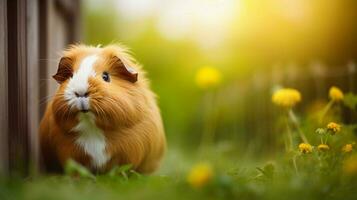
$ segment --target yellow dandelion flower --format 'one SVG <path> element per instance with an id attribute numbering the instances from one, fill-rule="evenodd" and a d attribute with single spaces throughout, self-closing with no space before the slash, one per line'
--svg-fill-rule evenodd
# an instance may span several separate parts
<path id="1" fill-rule="evenodd" d="M 330 99 L 337 102 L 338 101 L 339 101 L 343 100 L 344 96 L 343 92 L 337 87 L 333 86 L 334 87 L 331 87 L 329 91 L 329 95 Z"/>
<path id="2" fill-rule="evenodd" d="M 356 156 L 352 156 L 346 159 L 343 164 L 343 172 L 347 175 L 357 175 L 357 156 L 355 155 Z"/>
<path id="3" fill-rule="evenodd" d="M 213 170 L 211 166 L 207 163 L 201 163 L 194 166 L 189 173 L 187 177 L 187 181 L 191 186 L 195 188 L 199 188 L 205 185 L 212 179 L 213 175 Z"/>
<path id="4" fill-rule="evenodd" d="M 299 148 L 300 152 L 307 154 L 307 153 L 311 153 L 312 151 L 312 146 L 310 144 L 306 143 L 301 143 L 300 145 L 299 143 Z"/>
<path id="5" fill-rule="evenodd" d="M 195 78 L 197 86 L 203 89 L 211 88 L 216 86 L 220 84 L 222 76 L 220 72 L 216 68 L 210 67 L 203 67 L 198 70 L 198 71 Z"/>
<path id="6" fill-rule="evenodd" d="M 322 144 L 318 145 L 318 150 L 321 151 L 327 151 L 331 148 L 327 145 L 325 144 Z"/>
<path id="7" fill-rule="evenodd" d="M 342 152 L 347 153 L 348 153 L 352 152 L 353 148 L 353 145 L 351 144 L 347 144 L 342 147 Z"/>
<path id="8" fill-rule="evenodd" d="M 341 125 L 338 124 L 334 122 L 331 122 L 327 124 L 327 130 L 331 132 L 332 136 L 333 135 L 336 133 L 340 132 L 341 128 Z"/>
<path id="9" fill-rule="evenodd" d="M 301 101 L 301 95 L 299 91 L 295 89 L 289 88 L 282 88 L 284 89 L 280 89 L 273 93 L 272 100 L 276 105 L 289 108 L 294 106 L 299 102 Z"/>

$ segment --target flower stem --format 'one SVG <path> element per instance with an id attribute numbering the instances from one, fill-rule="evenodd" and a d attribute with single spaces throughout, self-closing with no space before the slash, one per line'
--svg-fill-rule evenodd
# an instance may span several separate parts
<path id="1" fill-rule="evenodd" d="M 325 143 L 326 145 L 329 138 L 330 135 L 328 133 L 325 138 Z"/>
<path id="2" fill-rule="evenodd" d="M 201 152 L 205 152 L 206 148 L 213 143 L 215 135 L 216 123 L 216 114 L 214 108 L 215 108 L 214 103 L 215 96 L 213 92 L 207 92 L 205 95 L 203 100 L 204 100 L 203 104 L 204 108 L 203 113 L 204 111 L 203 126 L 203 132 L 202 132 L 200 148 Z"/>
<path id="3" fill-rule="evenodd" d="M 298 174 L 298 170 L 296 162 L 296 154 L 293 158 L 293 163 L 296 174 Z"/>
<path id="4" fill-rule="evenodd" d="M 288 117 L 285 117 L 285 119 L 287 127 L 287 142 L 286 147 L 287 145 L 287 150 L 290 151 L 293 149 L 293 142 L 292 138 L 291 129 L 289 125 L 289 122 Z"/>
<path id="5" fill-rule="evenodd" d="M 319 119 L 320 124 L 322 123 L 323 119 L 332 106 L 334 102 L 335 101 L 331 100 L 329 102 L 324 108 L 320 114 Z"/>
<path id="6" fill-rule="evenodd" d="M 291 120 L 295 126 L 298 131 L 299 135 L 303 141 L 304 143 L 308 143 L 308 141 L 305 135 L 300 128 L 297 117 L 295 115 L 292 109 L 289 109 L 289 116 Z"/>

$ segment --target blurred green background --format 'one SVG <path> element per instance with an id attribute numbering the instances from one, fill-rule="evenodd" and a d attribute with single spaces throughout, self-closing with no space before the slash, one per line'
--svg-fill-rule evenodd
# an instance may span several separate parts
<path id="1" fill-rule="evenodd" d="M 346 91 L 355 91 L 355 61 L 357 50 L 357 0 L 271 0 L 267 1 L 255 0 L 141 0 L 90 0 L 83 3 L 83 34 L 85 43 L 95 45 L 100 44 L 121 43 L 129 47 L 136 59 L 144 66 L 152 83 L 152 88 L 158 95 L 169 145 L 169 158 L 175 151 L 187 155 L 198 152 L 204 131 L 212 132 L 214 152 L 221 152 L 235 156 L 250 155 L 267 158 L 278 149 L 282 149 L 279 131 L 275 129 L 277 110 L 271 103 L 271 93 L 273 89 L 281 86 L 298 88 L 302 93 L 304 103 L 299 105 L 298 110 L 314 109 L 326 101 L 327 90 L 333 83 Z M 217 87 L 202 90 L 194 80 L 199 69 L 207 66 L 214 68 L 220 73 L 222 78 Z M 346 122 L 351 121 L 351 116 L 346 114 Z"/>

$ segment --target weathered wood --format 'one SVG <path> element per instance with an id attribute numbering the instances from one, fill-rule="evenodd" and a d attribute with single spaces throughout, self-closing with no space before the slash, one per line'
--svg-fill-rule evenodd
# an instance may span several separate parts
<path id="1" fill-rule="evenodd" d="M 42 116 L 44 112 L 46 106 L 48 90 L 48 86 L 47 82 L 48 76 L 47 77 L 48 71 L 47 67 L 48 65 L 48 52 L 47 48 L 48 44 L 48 36 L 47 32 L 48 28 L 48 21 L 47 17 L 48 13 L 47 8 L 48 1 L 46 0 L 39 0 L 39 37 L 40 38 L 39 45 L 39 68 L 40 66 L 39 75 L 39 82 L 40 106 L 40 111 L 39 115 Z"/>
<path id="2" fill-rule="evenodd" d="M 39 157 L 39 147 L 38 136 L 40 103 L 39 102 L 39 83 L 40 85 L 39 76 L 39 18 L 39 14 L 38 1 L 28 0 L 26 1 L 27 5 L 27 22 L 26 26 L 27 30 L 26 37 L 27 35 L 27 81 L 28 108 L 29 132 L 28 138 L 29 142 L 30 156 L 29 155 L 30 163 L 30 167 L 34 173 L 38 171 Z"/>
<path id="3" fill-rule="evenodd" d="M 56 69 L 60 51 L 70 43 L 77 41 L 79 32 L 79 1 L 61 0 L 0 0 L 0 114 L 0 174 L 15 173 L 24 175 L 29 173 L 29 169 L 34 169 L 34 172 L 38 171 L 39 157 L 39 150 L 38 133 L 39 121 L 45 106 L 47 97 L 53 94 L 57 84 L 50 78 Z"/>
<path id="4" fill-rule="evenodd" d="M 8 171 L 8 103 L 7 99 L 8 95 L 7 84 L 8 79 L 7 64 L 7 5 L 6 0 L 0 0 L 0 173 L 5 175 Z"/>
<path id="5" fill-rule="evenodd" d="M 65 21 L 66 22 L 67 36 L 67 43 L 70 44 L 76 42 L 78 42 L 80 38 L 81 26 L 81 17 L 80 12 L 81 14 L 80 5 L 80 1 L 78 0 L 55 0 L 55 7 L 56 11 L 60 14 Z"/>
<path id="6" fill-rule="evenodd" d="M 56 73 L 58 62 L 60 58 L 60 52 L 70 44 L 78 41 L 80 33 L 80 10 L 79 1 L 75 0 L 70 1 L 62 0 L 40 0 L 40 41 L 40 78 L 41 82 L 40 87 L 41 87 L 40 92 L 41 103 L 40 110 L 41 110 L 40 114 L 42 117 L 46 104 L 46 100 L 54 94 L 58 86 L 58 84 L 51 77 Z"/>
<path id="7" fill-rule="evenodd" d="M 9 142 L 9 160 L 10 172 L 14 172 L 23 174 L 27 174 L 29 161 L 29 151 L 28 138 L 29 132 L 28 109 L 28 101 L 27 84 L 28 80 L 27 73 L 27 58 L 26 15 L 26 1 L 16 0 L 12 1 L 8 1 L 7 7 L 8 13 L 7 15 L 8 19 L 8 92 L 8 118 L 9 132 L 8 136 Z"/>
<path id="8" fill-rule="evenodd" d="M 52 98 L 58 86 L 57 82 L 52 77 L 56 72 L 60 56 L 60 52 L 70 44 L 78 41 L 80 28 L 79 23 L 80 17 L 79 4 L 79 0 L 39 0 L 39 43 L 39 76 L 40 84 L 39 88 L 40 102 L 40 110 L 39 115 L 42 117 L 48 101 Z"/>

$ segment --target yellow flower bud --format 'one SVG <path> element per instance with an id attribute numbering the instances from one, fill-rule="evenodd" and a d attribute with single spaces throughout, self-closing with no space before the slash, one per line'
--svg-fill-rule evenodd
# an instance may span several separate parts
<path id="1" fill-rule="evenodd" d="M 216 68 L 210 67 L 204 67 L 200 69 L 199 69 L 196 75 L 196 78 L 195 78 L 197 86 L 203 89 L 206 89 L 214 87 L 220 84 L 221 80 L 221 73 Z"/>
<path id="2" fill-rule="evenodd" d="M 325 144 L 320 144 L 318 147 L 318 150 L 321 151 L 327 151 L 331 148 L 327 145 Z"/>
<path id="3" fill-rule="evenodd" d="M 192 187 L 197 188 L 203 187 L 205 185 L 212 179 L 213 175 L 213 170 L 211 166 L 207 163 L 201 163 L 194 166 L 189 173 L 187 177 L 187 181 Z"/>
<path id="4" fill-rule="evenodd" d="M 347 153 L 348 153 L 352 152 L 353 148 L 353 145 L 351 144 L 347 144 L 342 147 L 342 152 Z"/>
<path id="5" fill-rule="evenodd" d="M 299 102 L 301 101 L 301 95 L 299 91 L 295 89 L 289 88 L 284 88 L 276 91 L 274 93 L 272 97 L 272 101 L 277 105 L 282 107 L 286 107 L 289 108 L 294 106 Z"/>
<path id="6" fill-rule="evenodd" d="M 331 87 L 329 91 L 329 95 L 330 99 L 337 102 L 338 101 L 339 101 L 343 100 L 344 96 L 343 92 L 337 87 L 333 86 L 334 87 Z"/>
<path id="7" fill-rule="evenodd" d="M 329 124 L 328 122 L 327 129 L 327 130 L 331 132 L 332 136 L 333 135 L 336 133 L 340 132 L 341 128 L 341 125 L 338 124 L 334 122 L 330 122 Z"/>
<path id="8" fill-rule="evenodd" d="M 307 154 L 307 153 L 311 153 L 312 151 L 312 146 L 310 144 L 306 143 L 301 143 L 299 146 L 300 153 L 301 152 Z"/>

